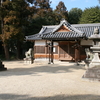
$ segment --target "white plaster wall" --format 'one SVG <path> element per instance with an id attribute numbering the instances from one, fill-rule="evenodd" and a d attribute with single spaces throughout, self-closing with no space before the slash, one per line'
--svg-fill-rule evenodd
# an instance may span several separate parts
<path id="1" fill-rule="evenodd" d="M 93 45 L 93 41 L 91 40 L 81 40 L 81 45 Z M 35 46 L 45 46 L 46 44 L 45 45 L 45 40 L 37 40 L 39 41 L 35 41 Z M 54 42 L 54 46 L 58 45 L 58 42 Z M 51 41 L 46 41 L 49 43 Z"/>
<path id="2" fill-rule="evenodd" d="M 45 40 L 37 40 L 39 41 L 35 41 L 35 46 L 45 46 L 46 45 Z M 58 45 L 58 42 L 54 42 L 54 46 Z M 47 41 L 48 44 L 50 41 Z"/>
<path id="3" fill-rule="evenodd" d="M 54 46 L 57 46 L 58 44 L 58 42 L 54 42 Z"/>
<path id="4" fill-rule="evenodd" d="M 39 41 L 35 41 L 35 46 L 45 46 L 46 45 L 44 40 L 37 40 Z"/>
<path id="5" fill-rule="evenodd" d="M 81 45 L 93 45 L 93 41 L 91 40 L 81 40 Z"/>

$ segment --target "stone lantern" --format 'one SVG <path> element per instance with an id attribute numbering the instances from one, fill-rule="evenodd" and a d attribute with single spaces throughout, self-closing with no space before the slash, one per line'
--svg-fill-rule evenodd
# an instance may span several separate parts
<path id="1" fill-rule="evenodd" d="M 86 71 L 82 78 L 87 78 L 85 79 L 94 80 L 92 81 L 96 80 L 100 81 L 100 60 L 99 56 L 100 50 L 100 38 L 99 29 L 95 28 L 97 29 L 94 29 L 94 34 L 89 37 L 90 40 L 93 40 L 94 44 L 92 47 L 89 48 L 92 50 L 93 54 L 93 58 L 90 63 L 89 66 Z"/>
<path id="2" fill-rule="evenodd" d="M 94 32 L 95 33 L 88 38 L 94 41 L 94 43 L 93 47 L 90 47 L 91 50 L 92 48 L 93 54 L 93 58 L 90 64 L 89 63 L 89 68 L 91 68 L 97 65 L 100 65 L 100 60 L 99 56 L 100 50 L 100 38 L 99 29 L 96 28 L 94 31 Z"/>

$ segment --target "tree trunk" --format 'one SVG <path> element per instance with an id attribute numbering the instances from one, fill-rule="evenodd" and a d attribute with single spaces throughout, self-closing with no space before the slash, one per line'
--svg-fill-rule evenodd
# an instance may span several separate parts
<path id="1" fill-rule="evenodd" d="M 22 51 L 21 46 L 22 42 L 21 44 L 18 40 L 17 45 L 17 59 L 22 59 Z"/>
<path id="2" fill-rule="evenodd" d="M 5 57 L 8 61 L 10 57 L 9 56 L 9 50 L 7 44 L 3 41 L 4 50 L 5 54 Z M 4 33 L 3 28 L 4 30 L 4 24 L 2 16 L 1 19 L 1 30 L 3 35 Z M 2 8 L 2 3 L 6 0 L 0 0 L 0 5 Z"/>
<path id="3" fill-rule="evenodd" d="M 10 59 L 9 55 L 9 51 L 8 47 L 5 43 L 3 44 L 4 46 L 5 57 L 8 61 Z"/>

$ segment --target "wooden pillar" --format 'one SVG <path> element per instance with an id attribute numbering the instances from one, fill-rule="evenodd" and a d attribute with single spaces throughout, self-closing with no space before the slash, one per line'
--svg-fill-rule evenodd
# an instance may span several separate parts
<path id="1" fill-rule="evenodd" d="M 51 60 L 50 55 L 50 51 L 51 53 L 50 47 L 51 49 L 50 45 L 48 46 L 49 50 L 49 63 L 47 64 L 51 64 L 51 61 L 50 58 Z"/>
<path id="2" fill-rule="evenodd" d="M 80 46 L 81 48 L 79 40 L 75 45 L 75 62 L 77 62 L 77 63 L 81 60 L 80 57 Z"/>
<path id="3" fill-rule="evenodd" d="M 34 63 L 34 58 L 35 60 L 34 55 L 34 49 L 35 41 L 33 41 L 33 45 L 32 52 L 31 63 Z"/>
<path id="4" fill-rule="evenodd" d="M 75 47 L 75 62 L 81 61 L 80 60 L 80 48 Z"/>
<path id="5" fill-rule="evenodd" d="M 47 55 L 48 51 L 47 53 L 48 48 L 47 43 L 47 39 L 45 42 L 45 50 L 46 60 L 48 57 Z"/>
<path id="6" fill-rule="evenodd" d="M 54 58 L 53 55 L 54 57 L 53 52 L 53 40 L 51 40 L 51 62 L 53 65 L 53 60 Z"/>

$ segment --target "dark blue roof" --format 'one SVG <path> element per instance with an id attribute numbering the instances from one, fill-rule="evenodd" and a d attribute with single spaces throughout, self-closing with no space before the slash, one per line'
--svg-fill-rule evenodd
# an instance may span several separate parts
<path id="1" fill-rule="evenodd" d="M 87 38 L 88 38 L 94 33 L 94 29 L 96 28 L 100 29 L 100 23 L 90 24 L 75 24 L 71 25 L 65 20 L 63 20 L 59 25 L 49 26 L 43 26 L 39 33 L 34 35 L 28 36 L 26 36 L 26 40 L 35 40 L 46 39 L 50 40 L 48 39 L 57 40 L 64 40 L 62 39 L 67 40 L 73 40 L 86 37 Z M 70 30 L 72 31 L 66 32 L 57 32 L 57 30 L 63 25 L 64 25 Z"/>
<path id="2" fill-rule="evenodd" d="M 91 36 L 94 32 L 94 29 L 98 28 L 100 31 L 100 23 L 95 23 L 97 24 L 83 24 L 71 25 L 74 27 L 78 29 L 79 30 L 84 32 L 87 38 Z"/>
<path id="3" fill-rule="evenodd" d="M 75 32 L 69 31 L 71 32 L 55 32 L 54 34 L 50 33 L 52 34 L 48 33 L 50 34 L 45 34 L 41 36 L 43 40 L 44 39 L 46 39 L 50 40 L 48 39 L 57 40 L 73 40 L 78 39 L 83 37 L 83 34 L 81 34 L 81 35 Z"/>

